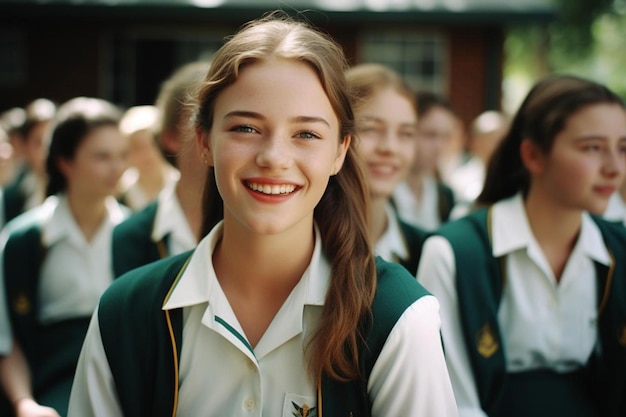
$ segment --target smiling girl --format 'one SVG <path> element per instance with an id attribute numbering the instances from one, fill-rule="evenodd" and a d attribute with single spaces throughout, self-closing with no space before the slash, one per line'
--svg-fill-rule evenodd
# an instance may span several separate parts
<path id="1" fill-rule="evenodd" d="M 572 76 L 553 76 L 541 81 L 531 90 L 514 119 L 511 128 L 490 162 L 485 186 L 477 201 L 487 207 L 441 228 L 436 236 L 426 241 L 417 279 L 438 297 L 442 308 L 442 332 L 448 364 L 461 416 L 515 417 L 520 416 L 623 416 L 626 411 L 626 273 L 624 266 L 626 229 L 602 220 L 596 215 L 603 212 L 610 196 L 623 179 L 626 168 L 626 116 L 623 101 L 604 86 Z"/>
<path id="2" fill-rule="evenodd" d="M 367 190 L 354 150 L 353 117 L 344 77 L 346 63 L 340 48 L 330 39 L 300 23 L 274 16 L 249 24 L 217 51 L 198 98 L 197 139 L 205 161 L 212 167 L 205 192 L 205 228 L 209 232 L 194 251 L 137 269 L 116 281 L 102 298 L 86 339 L 73 388 L 70 416 L 311 416 L 457 415 L 439 337 L 437 303 L 401 266 L 374 261 L 367 231 Z"/>
<path id="3" fill-rule="evenodd" d="M 428 233 L 400 219 L 391 202 L 391 198 L 398 184 L 406 177 L 416 154 L 418 121 L 415 96 L 398 73 L 380 64 L 369 63 L 355 66 L 349 69 L 346 74 L 349 86 L 354 92 L 354 109 L 357 133 L 360 141 L 359 152 L 364 162 L 370 193 L 370 235 L 375 243 L 375 254 L 390 262 L 398 262 L 407 268 L 412 275 L 416 274 L 423 243 Z"/>
<path id="4" fill-rule="evenodd" d="M 46 193 L 48 197 L 42 205 L 17 217 L 6 225 L 3 233 L 2 268 L 0 272 L 6 290 L 13 341 L 12 349 L 0 362 L 0 380 L 7 396 L 12 403 L 16 417 L 36 416 L 40 417 L 65 416 L 74 372 L 89 320 L 101 295 L 113 280 L 111 260 L 111 237 L 113 227 L 127 217 L 128 209 L 119 205 L 113 196 L 119 179 L 126 167 L 127 142 L 118 130 L 120 111 L 109 102 L 94 98 L 78 97 L 60 106 L 53 125 L 46 167 L 48 181 Z"/>

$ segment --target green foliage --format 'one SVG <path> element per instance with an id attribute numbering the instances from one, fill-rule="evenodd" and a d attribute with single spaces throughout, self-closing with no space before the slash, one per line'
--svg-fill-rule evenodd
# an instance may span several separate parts
<path id="1" fill-rule="evenodd" d="M 601 82 L 626 98 L 626 77 L 622 76 L 626 68 L 626 53 L 623 53 L 626 36 L 626 0 L 556 0 L 560 8 L 559 20 L 547 25 L 532 25 L 512 27 L 508 30 L 505 42 L 505 65 L 504 69 L 505 81 L 509 79 L 524 80 L 526 86 L 533 81 L 549 73 L 567 73 L 581 76 Z"/>

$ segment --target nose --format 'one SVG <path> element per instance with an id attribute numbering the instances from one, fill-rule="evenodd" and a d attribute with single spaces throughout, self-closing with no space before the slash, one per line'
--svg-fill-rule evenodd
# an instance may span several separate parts
<path id="1" fill-rule="evenodd" d="M 626 159 L 623 153 L 618 149 L 610 150 L 605 153 L 603 168 L 603 172 L 608 176 L 612 177 L 623 176 L 626 171 Z"/>
<path id="2" fill-rule="evenodd" d="M 256 158 L 256 163 L 261 167 L 272 169 L 284 169 L 289 167 L 292 161 L 291 150 L 291 144 L 290 139 L 287 135 L 276 133 L 267 137 L 260 141 L 260 146 Z"/>
<path id="3" fill-rule="evenodd" d="M 381 134 L 377 143 L 377 148 L 379 152 L 392 153 L 398 149 L 398 145 L 399 139 L 397 135 L 392 131 L 388 130 Z"/>

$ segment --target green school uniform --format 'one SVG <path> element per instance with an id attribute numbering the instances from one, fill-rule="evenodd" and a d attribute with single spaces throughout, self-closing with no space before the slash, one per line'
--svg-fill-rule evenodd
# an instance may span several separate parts
<path id="1" fill-rule="evenodd" d="M 4 251 L 4 268 L 5 284 L 11 324 L 15 339 L 18 340 L 30 366 L 33 392 L 35 399 L 41 404 L 52 407 L 62 416 L 66 414 L 73 376 L 82 345 L 89 323 L 89 317 L 66 320 L 57 323 L 45 325 L 40 324 L 38 318 L 39 307 L 38 294 L 40 271 L 46 252 L 41 240 L 41 219 L 34 217 L 28 219 L 24 218 L 24 223 L 12 233 L 6 244 Z"/>
<path id="2" fill-rule="evenodd" d="M 191 253 L 186 253 L 171 257 L 134 270 L 114 282 L 102 297 L 98 312 L 98 317 L 102 341 L 124 415 L 136 417 L 169 417 L 175 414 L 177 390 L 177 370 L 182 341 L 182 309 L 162 310 L 163 302 L 173 287 Z M 341 416 L 370 416 L 370 406 L 367 393 L 367 378 L 390 332 L 399 318 L 410 305 L 429 293 L 399 265 L 385 262 L 377 258 L 377 291 L 372 307 L 372 317 L 367 335 L 367 347 L 361 348 L 360 365 L 364 380 L 341 383 L 324 377 L 318 395 L 324 417 Z"/>
<path id="3" fill-rule="evenodd" d="M 408 250 L 409 252 L 409 258 L 398 260 L 398 262 L 402 265 L 414 276 L 416 275 L 421 255 L 424 242 L 430 233 L 424 230 L 409 224 L 398 217 L 400 228 Z"/>
<path id="4" fill-rule="evenodd" d="M 154 201 L 143 209 L 133 214 L 123 222 L 117 225 L 113 231 L 112 249 L 113 253 L 113 266 L 114 276 L 117 277 L 130 270 L 149 263 L 158 260 L 167 256 L 167 236 L 163 239 L 159 241 L 154 241 L 151 236 L 156 216 L 158 205 L 158 201 Z"/>
<path id="5" fill-rule="evenodd" d="M 592 216 L 600 230 L 606 245 L 615 257 L 612 269 L 596 262 L 596 274 L 599 291 L 599 337 L 602 353 L 594 353 L 585 370 L 565 376 L 546 371 L 529 372 L 518 375 L 506 373 L 506 354 L 497 317 L 499 303 L 503 288 L 501 260 L 493 257 L 488 227 L 489 209 L 481 209 L 455 222 L 444 225 L 438 232 L 449 241 L 454 253 L 456 265 L 456 282 L 460 315 L 469 359 L 474 376 L 482 408 L 491 417 L 511 417 L 519 415 L 544 415 L 622 417 L 626 415 L 626 268 L 624 264 L 626 253 L 626 230 L 623 226 L 610 223 L 596 216 Z M 552 411 L 545 408 L 542 400 L 529 401 L 527 396 L 530 389 L 534 398 L 542 398 L 560 407 Z"/>

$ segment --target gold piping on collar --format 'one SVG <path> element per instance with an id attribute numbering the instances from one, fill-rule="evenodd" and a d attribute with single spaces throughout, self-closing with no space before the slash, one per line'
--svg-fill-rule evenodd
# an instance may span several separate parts
<path id="1" fill-rule="evenodd" d="M 602 298 L 598 308 L 598 315 L 601 315 L 608 301 L 611 286 L 614 273 L 615 265 L 615 259 L 612 251 L 608 248 L 610 260 L 610 264 L 606 282 Z"/>
<path id="2" fill-rule="evenodd" d="M 177 412 L 178 398 L 179 375 L 178 362 L 178 356 L 177 347 L 169 310 L 165 310 L 165 315 L 167 323 L 171 341 L 174 367 L 174 399 L 172 413 L 172 417 L 176 417 Z"/>

